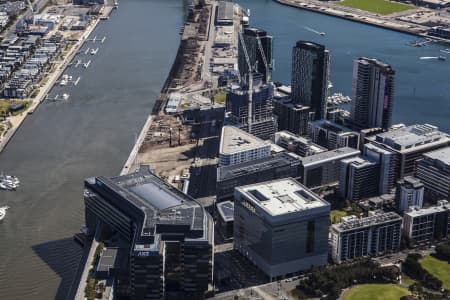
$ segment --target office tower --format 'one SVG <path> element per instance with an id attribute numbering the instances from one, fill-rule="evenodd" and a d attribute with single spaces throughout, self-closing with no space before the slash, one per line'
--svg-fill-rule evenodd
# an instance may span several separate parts
<path id="1" fill-rule="evenodd" d="M 328 254 L 328 229 L 330 209 L 330 204 L 293 179 L 288 178 L 239 187 L 235 189 L 234 198 L 235 207 L 234 212 L 234 248 L 251 261 L 267 275 L 271 280 L 278 277 L 309 269 L 312 265 L 317 266 L 326 265 Z"/>
<path id="2" fill-rule="evenodd" d="M 255 28 L 245 28 L 239 33 L 238 54 L 238 67 L 241 79 L 245 83 L 249 84 L 249 73 L 258 73 L 262 75 L 262 79 L 264 83 L 268 83 L 272 81 L 273 56 L 273 40 L 272 36 L 268 35 L 266 31 Z"/>
<path id="3" fill-rule="evenodd" d="M 223 126 L 220 143 L 219 156 L 219 166 L 221 167 L 239 164 L 250 161 L 271 156 L 271 145 L 269 142 L 265 142 L 258 138 L 234 126 Z"/>
<path id="4" fill-rule="evenodd" d="M 290 153 L 283 152 L 272 156 L 236 165 L 222 167 L 217 169 L 217 201 L 222 201 L 232 199 L 233 193 L 235 187 L 245 185 L 271 180 L 275 179 L 291 177 L 295 178 L 299 176 L 299 171 L 300 161 L 298 156 Z"/>
<path id="5" fill-rule="evenodd" d="M 291 85 L 292 95 L 292 101 L 296 104 L 310 107 L 314 115 L 314 120 L 323 119 L 326 117 L 326 110 L 330 59 L 328 50 L 322 45 L 306 41 L 298 41 L 293 49 L 292 56 L 292 80 Z"/>
<path id="6" fill-rule="evenodd" d="M 367 217 L 359 218 L 355 216 L 344 217 L 342 222 L 331 225 L 331 252 L 333 260 L 337 263 L 357 258 L 371 256 L 379 256 L 391 252 L 398 251 L 400 247 L 401 235 L 402 217 L 393 212 L 376 212 Z"/>
<path id="7" fill-rule="evenodd" d="M 359 133 L 350 130 L 350 129 L 336 123 L 326 120 L 317 120 L 309 122 L 308 127 L 308 135 L 314 143 L 318 144 L 329 149 L 330 150 L 345 147 L 349 147 L 359 149 L 359 142 L 360 137 Z"/>
<path id="8" fill-rule="evenodd" d="M 266 84 L 261 81 L 261 76 L 255 76 L 253 81 L 252 90 L 248 86 L 238 85 L 235 84 L 228 87 L 226 100 L 227 112 L 229 112 L 229 116 L 227 120 L 230 124 L 240 128 L 262 139 L 271 139 L 277 130 L 277 125 L 276 120 L 273 116 L 272 112 L 273 88 L 273 84 L 271 83 Z"/>
<path id="9" fill-rule="evenodd" d="M 374 160 L 367 157 L 354 157 L 347 159 L 341 160 L 340 165 L 340 172 L 339 189 L 340 195 L 344 198 L 352 201 L 356 201 L 373 196 L 378 195 L 379 179 L 379 164 Z"/>
<path id="10" fill-rule="evenodd" d="M 347 158 L 356 157 L 360 155 L 360 151 L 353 148 L 345 147 L 305 157 L 300 157 L 301 164 L 300 169 L 301 182 L 309 188 L 327 185 L 336 183 L 339 181 L 340 161 Z"/>
<path id="11" fill-rule="evenodd" d="M 412 126 L 401 127 L 366 138 L 369 144 L 372 144 L 379 148 L 391 153 L 395 156 L 395 180 L 408 176 L 413 176 L 415 173 L 415 169 L 416 161 L 421 158 L 424 153 L 448 146 L 450 143 L 450 136 L 447 134 L 439 131 L 438 127 L 427 124 L 421 125 L 417 124 Z M 395 181 L 391 182 L 393 187 Z M 366 143 L 363 147 L 367 147 Z"/>
<path id="12" fill-rule="evenodd" d="M 304 157 L 324 152 L 328 151 L 327 149 L 316 144 L 311 141 L 310 139 L 296 135 L 290 132 L 285 130 L 286 131 L 280 131 L 275 134 L 274 141 L 276 145 L 280 146 L 289 151 Z"/>
<path id="13" fill-rule="evenodd" d="M 379 194 L 388 194 L 395 185 L 396 175 L 397 157 L 394 153 L 376 145 L 368 143 L 370 144 L 364 144 L 363 151 L 363 155 L 375 161 L 379 164 L 379 183 L 378 188 Z"/>
<path id="14" fill-rule="evenodd" d="M 361 129 L 368 128 L 380 127 L 386 130 L 391 126 L 392 120 L 394 85 L 394 79 L 395 71 L 388 65 L 378 60 L 363 57 L 354 61 L 353 74 L 353 98 L 351 112 L 351 118 L 357 128 Z"/>
<path id="15" fill-rule="evenodd" d="M 139 172 L 113 178 L 99 177 L 87 179 L 85 183 L 85 208 L 86 224 L 90 232 L 96 232 L 96 227 L 100 224 L 118 233 L 123 240 L 128 243 L 130 250 L 129 276 L 130 280 L 131 299 L 176 299 L 188 297 L 201 300 L 212 287 L 213 263 L 213 242 L 214 230 L 212 218 L 199 203 L 166 183 L 155 175 L 146 167 L 141 167 Z"/>
<path id="16" fill-rule="evenodd" d="M 423 243 L 428 243 L 448 237 L 450 230 L 450 220 L 449 203 L 445 200 L 441 200 L 434 206 L 426 208 L 411 207 L 410 210 L 404 213 L 404 221 L 403 232 L 410 246 L 412 246 Z"/>
<path id="17" fill-rule="evenodd" d="M 407 176 L 397 182 L 396 199 L 398 206 L 398 210 L 401 212 L 407 211 L 411 207 L 415 207 L 422 208 L 423 204 L 424 190 L 424 186 L 422 182 L 418 179 L 411 176 Z"/>
<path id="18" fill-rule="evenodd" d="M 444 148 L 423 154 L 423 158 L 417 161 L 417 167 L 416 176 L 421 180 L 425 187 L 426 195 L 435 200 L 446 199 L 450 199 L 450 147 L 446 147 Z"/>

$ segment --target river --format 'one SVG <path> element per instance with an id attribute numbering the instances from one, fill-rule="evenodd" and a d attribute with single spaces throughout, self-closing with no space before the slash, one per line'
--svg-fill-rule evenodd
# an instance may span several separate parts
<path id="1" fill-rule="evenodd" d="M 439 126 L 442 130 L 450 132 L 450 56 L 439 51 L 450 46 L 430 45 L 421 48 L 417 48 L 405 45 L 408 41 L 417 40 L 417 37 L 410 35 L 307 11 L 282 5 L 270 0 L 238 0 L 237 2 L 251 11 L 250 25 L 264 29 L 274 36 L 274 52 L 275 62 L 274 81 L 290 82 L 292 48 L 297 40 L 309 40 L 324 44 L 331 52 L 331 80 L 334 86 L 331 92 L 343 92 L 351 97 L 353 59 L 363 56 L 377 58 L 390 64 L 396 72 L 395 94 L 394 103 L 393 121 L 399 123 L 429 123 Z M 447 56 L 448 61 L 428 60 L 419 60 L 423 56 L 435 57 L 440 55 Z M 326 32 L 325 37 L 312 32 L 311 29 L 321 32 Z"/>
<path id="2" fill-rule="evenodd" d="M 88 44 L 83 47 L 99 48 L 97 56 L 81 55 L 80 59 L 93 61 L 88 69 L 69 69 L 68 74 L 82 77 L 77 87 L 55 88 L 52 95 L 64 92 L 71 94 L 69 101 L 62 103 L 45 103 L 24 123 L 0 157 L 0 170 L 20 177 L 22 184 L 17 192 L 0 192 L 0 205 L 10 205 L 6 219 L 0 225 L 0 299 L 65 299 L 78 266 L 82 249 L 72 241 L 72 234 L 78 231 L 84 220 L 82 193 L 83 179 L 90 176 L 118 174 L 163 84 L 175 56 L 179 40 L 179 31 L 184 15 L 183 2 L 179 0 L 124 0 L 108 21 L 101 23 L 92 36 L 107 37 L 105 44 Z M 412 36 L 280 5 L 270 0 L 238 0 L 245 7 L 251 9 L 251 24 L 265 29 L 275 37 L 275 80 L 289 82 L 290 78 L 291 48 L 298 39 L 305 39 L 323 43 L 330 49 L 332 57 L 331 76 L 335 91 L 351 94 L 352 60 L 360 56 L 376 57 L 390 63 L 397 72 L 394 122 L 430 122 L 450 132 L 448 117 L 450 110 L 450 62 L 418 60 L 420 56 L 438 56 L 442 46 L 435 45 L 419 48 L 405 46 L 406 42 L 413 40 Z M 309 31 L 306 27 L 327 33 L 324 37 Z"/>
<path id="3" fill-rule="evenodd" d="M 15 192 L 0 191 L 0 206 L 7 205 L 11 207 L 0 226 L 0 299 L 65 299 L 72 282 L 82 253 L 81 249 L 72 239 L 72 235 L 79 230 L 84 221 L 84 208 L 82 194 L 83 178 L 97 175 L 115 175 L 119 173 L 147 116 L 150 112 L 173 62 L 179 42 L 179 31 L 183 21 L 183 3 L 179 0 L 124 0 L 117 11 L 113 12 L 109 20 L 101 22 L 91 36 L 106 37 L 104 44 L 88 42 L 83 48 L 99 48 L 97 55 L 78 55 L 83 61 L 92 60 L 88 68 L 69 68 L 66 72 L 75 78 L 82 76 L 77 87 L 55 87 L 51 94 L 70 93 L 69 102 L 44 103 L 27 119 L 0 156 L 0 171 L 18 176 L 22 182 L 20 188 Z"/>

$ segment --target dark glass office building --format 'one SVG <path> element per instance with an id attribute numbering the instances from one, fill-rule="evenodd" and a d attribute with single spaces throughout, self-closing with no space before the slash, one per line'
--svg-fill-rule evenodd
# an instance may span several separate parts
<path id="1" fill-rule="evenodd" d="M 155 175 L 146 167 L 135 173 L 112 178 L 102 177 L 90 178 L 85 181 L 85 206 L 86 224 L 90 232 L 95 232 L 99 223 L 108 227 L 129 243 L 130 251 L 130 259 L 129 274 L 131 299 L 203 299 L 212 288 L 213 260 L 213 222 L 210 216 L 198 202 L 166 183 Z"/>
<path id="2" fill-rule="evenodd" d="M 326 108 L 328 85 L 330 59 L 328 50 L 322 45 L 307 41 L 298 41 L 293 49 L 292 56 L 292 78 L 291 87 L 292 91 L 291 95 L 293 103 L 310 107 L 314 114 L 314 120 L 323 119 L 326 117 Z"/>

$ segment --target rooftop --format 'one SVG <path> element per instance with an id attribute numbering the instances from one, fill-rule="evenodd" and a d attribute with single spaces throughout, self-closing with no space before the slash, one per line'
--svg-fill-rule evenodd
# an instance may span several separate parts
<path id="1" fill-rule="evenodd" d="M 427 158 L 439 161 L 443 164 L 449 166 L 450 166 L 450 147 L 447 147 L 437 150 L 425 153 L 424 156 Z"/>
<path id="2" fill-rule="evenodd" d="M 352 131 L 348 128 L 331 121 L 327 120 L 315 120 L 317 121 L 312 121 L 309 123 L 313 126 L 315 126 L 323 128 L 327 130 L 327 131 L 331 131 L 337 133 L 347 132 L 351 132 Z"/>
<path id="3" fill-rule="evenodd" d="M 234 126 L 223 126 L 222 130 L 220 146 L 220 154 L 224 154 L 227 155 L 249 150 L 257 148 L 266 147 L 264 146 L 270 147 L 270 144 L 267 143 L 251 134 L 248 133 Z"/>
<path id="4" fill-rule="evenodd" d="M 368 166 L 372 166 L 377 164 L 377 162 L 367 157 L 353 157 L 351 158 L 350 158 L 342 160 L 343 163 L 351 163 L 354 167 L 359 168 L 367 167 Z"/>
<path id="5" fill-rule="evenodd" d="M 219 21 L 232 20 L 233 18 L 233 2 L 224 1 L 220 1 L 218 7 L 218 13 L 217 18 Z"/>
<path id="6" fill-rule="evenodd" d="M 234 202 L 229 201 L 225 201 L 217 204 L 217 209 L 222 219 L 227 222 L 235 220 L 234 219 Z"/>
<path id="7" fill-rule="evenodd" d="M 340 148 L 333 150 L 324 152 L 309 156 L 301 158 L 302 164 L 305 167 L 312 164 L 320 163 L 324 163 L 330 161 L 341 159 L 348 157 L 353 155 L 356 156 L 360 154 L 360 151 L 356 149 L 348 147 L 343 147 L 345 148 Z"/>
<path id="8" fill-rule="evenodd" d="M 307 210 L 319 207 L 329 206 L 330 204 L 312 192 L 307 188 L 292 178 L 287 178 L 260 183 L 239 187 L 236 189 L 244 195 L 255 205 L 260 207 L 272 216 L 276 216 L 283 215 L 295 212 Z"/>
<path id="9" fill-rule="evenodd" d="M 449 202 L 445 200 L 441 200 L 440 202 L 439 200 L 437 205 L 426 208 L 422 208 L 415 206 L 411 207 L 409 211 L 405 212 L 404 214 L 409 216 L 412 217 L 417 217 L 419 216 L 432 214 L 449 210 L 450 208 Z"/>
<path id="10" fill-rule="evenodd" d="M 450 138 L 448 134 L 445 133 L 438 130 L 438 127 L 428 124 L 417 124 L 409 126 L 403 127 L 383 133 L 377 134 L 374 141 L 382 143 L 396 150 L 404 151 L 433 143 L 442 142 L 450 142 Z"/>
<path id="11" fill-rule="evenodd" d="M 400 180 L 399 181 L 400 184 L 404 184 L 411 187 L 412 188 L 418 189 L 424 187 L 423 183 L 418 178 L 411 176 L 407 176 Z"/>
<path id="12" fill-rule="evenodd" d="M 373 215 L 367 217 L 359 218 L 355 216 L 347 217 L 345 221 L 332 225 L 332 228 L 338 231 L 345 231 L 357 229 L 367 227 L 374 226 L 388 222 L 395 221 L 401 221 L 403 217 L 393 212 L 384 212 L 380 213 L 377 213 Z"/>

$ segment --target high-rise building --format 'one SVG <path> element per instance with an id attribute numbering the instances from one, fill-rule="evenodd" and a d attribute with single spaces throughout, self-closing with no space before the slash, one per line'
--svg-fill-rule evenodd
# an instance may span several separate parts
<path id="1" fill-rule="evenodd" d="M 336 263 L 340 263 L 344 261 L 361 257 L 378 256 L 391 252 L 400 250 L 401 235 L 402 217 L 393 212 L 376 212 L 367 217 L 361 218 L 354 216 L 344 217 L 342 222 L 331 225 L 331 256 Z"/>
<path id="2" fill-rule="evenodd" d="M 312 112 L 314 112 L 314 120 L 322 119 L 326 118 L 326 112 L 329 72 L 330 60 L 329 51 L 322 45 L 313 42 L 305 41 L 298 41 L 293 48 L 292 57 L 292 77 L 291 88 L 292 92 L 291 96 L 294 103 L 310 107 Z"/>
<path id="3" fill-rule="evenodd" d="M 273 83 L 263 83 L 260 76 L 255 76 L 253 82 L 252 89 L 242 84 L 240 85 L 235 84 L 228 87 L 226 99 L 226 103 L 227 111 L 229 114 L 227 121 L 231 124 L 262 139 L 271 139 L 277 130 L 277 122 L 272 113 L 273 87 Z"/>
<path id="4" fill-rule="evenodd" d="M 394 79 L 395 71 L 388 65 L 378 60 L 363 57 L 354 61 L 353 76 L 353 97 L 351 113 L 351 118 L 355 126 L 359 129 L 379 127 L 387 129 L 391 126 L 392 120 L 394 85 Z"/>
<path id="5" fill-rule="evenodd" d="M 403 232 L 409 243 L 412 246 L 422 243 L 426 243 L 445 238 L 449 236 L 450 230 L 450 206 L 447 200 L 441 200 L 434 206 L 426 208 L 412 207 L 408 211 L 404 213 L 404 221 Z"/>
<path id="6" fill-rule="evenodd" d="M 424 190 L 424 186 L 422 182 L 418 179 L 411 176 L 407 176 L 397 182 L 396 199 L 398 206 L 398 210 L 401 212 L 407 211 L 411 207 L 417 207 L 422 208 L 423 204 Z"/>
<path id="7" fill-rule="evenodd" d="M 206 293 L 212 290 L 213 266 L 214 225 L 211 217 L 201 205 L 193 199 L 171 186 L 155 175 L 146 167 L 141 167 L 139 172 L 113 178 L 99 177 L 87 179 L 85 183 L 85 210 L 86 224 L 90 232 L 95 232 L 98 224 L 108 227 L 119 234 L 124 241 L 128 243 L 130 251 L 129 271 L 131 299 L 177 299 L 189 297 L 193 299 L 203 299 Z"/>
<path id="8" fill-rule="evenodd" d="M 360 155 L 360 151 L 353 148 L 346 147 L 328 151 L 305 157 L 300 157 L 301 164 L 300 171 L 301 182 L 309 188 L 338 183 L 339 179 L 340 163 L 341 160 L 348 158 L 356 157 Z"/>
<path id="9" fill-rule="evenodd" d="M 380 194 L 388 194 L 395 185 L 397 160 L 397 156 L 394 153 L 376 145 L 368 143 L 369 144 L 364 144 L 363 151 L 363 155 L 375 161 L 379 164 L 379 181 L 378 190 Z"/>
<path id="10" fill-rule="evenodd" d="M 239 187 L 235 189 L 234 198 L 234 248 L 251 261 L 258 267 L 271 279 L 309 269 L 312 265 L 317 266 L 326 265 L 328 256 L 328 229 L 330 209 L 330 204 L 293 179 L 288 178 Z"/>
<path id="11" fill-rule="evenodd" d="M 379 164 L 375 161 L 367 157 L 355 157 L 347 159 L 341 160 L 340 165 L 340 172 L 339 189 L 340 195 L 344 198 L 352 201 L 356 201 L 377 195 L 379 191 Z"/>
<path id="12" fill-rule="evenodd" d="M 258 73 L 262 75 L 263 82 L 267 83 L 271 82 L 273 63 L 273 40 L 272 36 L 268 35 L 266 31 L 255 28 L 244 28 L 242 32 L 239 33 L 238 54 L 238 67 L 241 79 L 245 83 L 249 84 L 249 73 Z"/>
<path id="13" fill-rule="evenodd" d="M 399 127 L 395 129 L 366 138 L 369 144 L 373 145 L 377 148 L 392 153 L 395 157 L 395 177 L 392 186 L 395 184 L 395 180 L 408 176 L 414 176 L 416 169 L 416 161 L 421 158 L 424 153 L 448 146 L 450 143 L 450 136 L 446 133 L 439 131 L 438 127 L 427 124 L 417 124 L 415 125 Z M 367 142 L 363 147 L 367 147 Z"/>
<path id="14" fill-rule="evenodd" d="M 359 149 L 360 136 L 359 133 L 350 130 L 350 129 L 336 123 L 326 120 L 316 120 L 308 123 L 308 135 L 314 143 L 318 144 L 331 150 L 344 147 L 349 147 Z"/>
<path id="15" fill-rule="evenodd" d="M 425 187 L 425 192 L 430 198 L 438 200 L 443 199 L 450 199 L 450 147 L 447 147 L 423 154 L 423 158 L 417 161 L 417 167 L 416 176 L 421 180 Z"/>
<path id="16" fill-rule="evenodd" d="M 219 167 L 234 165 L 271 156 L 271 144 L 260 139 L 234 126 L 223 126 L 221 136 L 219 154 Z"/>

